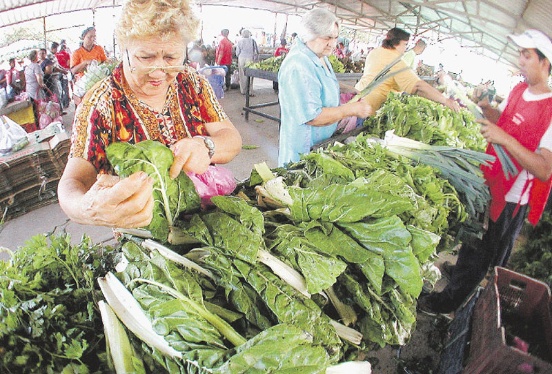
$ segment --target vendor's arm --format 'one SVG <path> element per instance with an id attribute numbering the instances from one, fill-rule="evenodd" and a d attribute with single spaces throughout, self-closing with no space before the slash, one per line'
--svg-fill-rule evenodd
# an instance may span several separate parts
<path id="1" fill-rule="evenodd" d="M 84 72 L 92 60 L 85 60 L 83 61 L 72 67 L 71 67 L 70 71 L 71 69 L 72 74 L 76 74 L 82 72 Z"/>
<path id="2" fill-rule="evenodd" d="M 488 120 L 493 123 L 497 123 L 501 113 L 501 111 L 497 108 L 492 107 L 491 104 L 488 99 L 488 96 L 486 96 L 476 104 L 482 109 L 484 117 Z"/>
<path id="3" fill-rule="evenodd" d="M 210 164 L 222 164 L 230 162 L 240 152 L 242 145 L 242 137 L 229 119 L 224 120 L 219 122 L 206 123 L 206 127 L 208 134 L 215 146 L 212 158 L 209 157 L 209 150 L 206 146 L 203 138 L 184 138 L 174 144 L 171 148 L 175 157 L 170 173 L 171 178 L 176 178 L 181 170 L 201 174 L 205 172 Z"/>
<path id="4" fill-rule="evenodd" d="M 414 89 L 412 93 L 428 99 L 442 104 L 448 107 L 456 112 L 460 111 L 460 107 L 458 103 L 454 100 L 446 97 L 439 91 L 430 85 L 426 82 L 420 79 L 415 83 Z"/>
<path id="5" fill-rule="evenodd" d="M 336 122 L 346 117 L 355 116 L 362 118 L 370 116 L 373 112 L 371 105 L 366 102 L 361 100 L 362 101 L 351 102 L 335 107 L 326 107 L 322 108 L 321 113 L 315 118 L 307 123 L 308 125 L 315 126 L 326 126 Z"/>
<path id="6" fill-rule="evenodd" d="M 477 121 L 483 124 L 481 132 L 487 142 L 501 145 L 519 162 L 521 166 L 534 176 L 542 181 L 548 180 L 552 174 L 552 152 L 544 148 L 540 148 L 535 152 L 533 152 L 523 146 L 513 137 L 496 125 L 488 120 L 485 119 Z"/>
<path id="7" fill-rule="evenodd" d="M 98 176 L 93 165 L 83 158 L 75 157 L 69 159 L 58 186 L 58 195 L 60 206 L 71 220 L 81 224 L 127 228 L 145 227 L 151 222 L 153 211 L 153 181 L 145 172 L 138 172 L 125 179 L 120 180 L 116 177 L 103 174 Z"/>

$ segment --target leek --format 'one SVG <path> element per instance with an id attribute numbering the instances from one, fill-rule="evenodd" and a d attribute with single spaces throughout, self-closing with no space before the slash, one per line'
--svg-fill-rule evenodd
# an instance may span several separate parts
<path id="1" fill-rule="evenodd" d="M 398 62 L 402 60 L 402 55 L 401 55 L 383 68 L 363 90 L 352 98 L 350 102 L 358 101 L 366 96 L 371 92 L 378 86 L 386 80 L 406 70 L 411 69 L 408 67 L 403 68 L 391 73 L 390 72 L 391 68 L 397 64 Z"/>
<path id="2" fill-rule="evenodd" d="M 130 373 L 146 373 L 142 359 L 135 353 L 128 336 L 123 326 L 110 306 L 104 300 L 99 300 L 98 305 L 104 327 L 104 332 L 106 340 L 107 351 L 112 360 L 113 366 L 117 374 Z"/>

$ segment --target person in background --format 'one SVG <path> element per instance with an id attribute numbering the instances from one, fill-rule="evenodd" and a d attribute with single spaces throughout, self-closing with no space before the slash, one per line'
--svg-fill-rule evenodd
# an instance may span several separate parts
<path id="1" fill-rule="evenodd" d="M 59 44 L 59 50 L 54 54 L 61 68 L 65 69 L 65 73 L 60 76 L 63 95 L 62 93 L 61 101 L 63 108 L 67 108 L 69 106 L 70 98 L 70 93 L 69 89 L 70 83 L 72 88 L 72 80 L 70 76 L 70 64 L 71 56 L 67 48 L 65 39 L 62 39 Z"/>
<path id="2" fill-rule="evenodd" d="M 64 69 L 59 63 L 56 56 L 60 44 L 56 42 L 52 42 L 50 52 L 52 53 L 46 58 L 52 62 L 45 70 L 45 77 L 46 75 L 46 69 L 49 73 L 48 79 L 45 79 L 45 82 L 50 90 L 59 98 L 60 105 L 67 104 L 62 108 L 66 108 L 68 105 L 68 98 L 64 97 L 64 92 L 62 86 L 62 75 L 68 74 L 68 70 Z"/>
<path id="3" fill-rule="evenodd" d="M 376 48 L 369 53 L 366 59 L 363 76 L 355 86 L 357 90 L 361 91 L 389 64 L 398 59 L 400 60 L 392 67 L 391 72 L 400 72 L 394 76 L 387 79 L 362 99 L 371 105 L 374 111 L 378 110 L 386 100 L 389 92 L 393 91 L 404 92 L 421 96 L 444 105 L 456 111 L 460 110 L 459 104 L 455 101 L 446 97 L 433 87 L 419 78 L 413 70 L 408 68 L 405 62 L 399 59 L 405 52 L 410 37 L 409 33 L 399 28 L 392 28 L 388 32 L 380 47 Z"/>
<path id="4" fill-rule="evenodd" d="M 403 57 L 403 61 L 405 61 L 406 65 L 413 69 L 414 71 L 416 68 L 416 63 L 415 58 L 423 53 L 426 48 L 427 44 L 423 39 L 418 39 L 418 40 L 414 46 L 414 47 L 404 53 Z"/>
<path id="5" fill-rule="evenodd" d="M 258 58 L 259 52 L 257 44 L 255 40 L 251 37 L 251 33 L 248 29 L 244 29 L 241 34 L 242 38 L 236 43 L 236 55 L 238 58 L 239 78 L 240 90 L 243 95 L 245 95 L 247 88 L 247 84 L 248 78 L 250 79 L 249 94 L 250 96 L 254 96 L 252 92 L 253 88 L 253 78 L 245 77 L 244 70 L 245 66 Z"/>
<path id="6" fill-rule="evenodd" d="M 7 77 L 8 71 L 2 68 L 0 68 L 0 96 L 1 94 L 0 101 L 0 106 L 2 106 L 8 103 L 7 81 Z"/>
<path id="7" fill-rule="evenodd" d="M 287 47 L 287 42 L 284 37 L 280 41 L 280 43 L 279 47 L 275 50 L 274 55 L 276 57 L 283 56 L 285 57 L 289 51 Z M 278 82 L 274 81 L 273 84 L 273 88 L 275 92 L 278 92 Z"/>
<path id="8" fill-rule="evenodd" d="M 9 65 L 10 67 L 6 74 L 6 84 L 8 103 L 14 100 L 16 96 L 20 94 L 23 90 L 23 86 L 20 77 L 20 73 L 16 67 L 15 58 L 9 58 Z"/>
<path id="9" fill-rule="evenodd" d="M 38 63 L 38 50 L 33 50 L 28 54 L 29 64 L 25 68 L 24 72 L 25 80 L 25 91 L 30 98 L 33 105 L 33 110 L 36 121 L 38 124 L 39 114 L 37 105 L 36 100 L 43 99 L 45 98 L 45 96 L 43 88 L 47 88 L 44 82 L 44 73 L 39 64 Z"/>
<path id="10" fill-rule="evenodd" d="M 228 37 L 229 33 L 229 29 L 221 29 L 221 36 L 218 44 L 215 50 L 215 64 L 219 66 L 226 66 L 225 85 L 226 92 L 230 89 L 231 83 L 231 78 L 232 72 L 231 68 L 232 64 L 232 54 L 233 44 Z"/>
<path id="11" fill-rule="evenodd" d="M 113 176 L 114 171 L 106 156 L 106 148 L 113 142 L 127 142 L 133 144 L 149 139 L 161 142 L 172 150 L 174 158 L 169 177 L 176 178 L 181 171 L 199 174 L 206 172 L 210 164 L 223 164 L 229 162 L 240 152 L 242 144 L 241 136 L 225 113 L 206 78 L 184 63 L 187 45 L 194 39 L 199 23 L 188 0 L 161 2 L 155 0 L 129 0 L 124 3 L 115 32 L 122 60 L 112 73 L 89 90 L 76 110 L 69 158 L 58 186 L 59 204 L 71 220 L 83 224 L 125 228 L 142 227 L 150 223 L 153 212 L 152 180 L 145 172 L 137 172 L 123 179 Z"/>
<path id="12" fill-rule="evenodd" d="M 280 41 L 280 45 L 276 49 L 274 53 L 275 58 L 276 57 L 287 54 L 289 52 L 289 48 L 287 48 L 287 42 L 283 37 Z"/>
<path id="13" fill-rule="evenodd" d="M 281 117 L 278 165 L 283 166 L 288 163 L 298 161 L 301 154 L 310 152 L 312 146 L 329 138 L 333 135 L 337 127 L 337 122 L 349 116 L 366 117 L 373 113 L 371 106 L 365 102 L 359 101 L 340 105 L 340 85 L 330 63 L 328 58 L 332 53 L 336 45 L 339 32 L 339 25 L 337 17 L 327 9 L 316 8 L 304 14 L 302 21 L 302 29 L 294 45 L 284 60 L 278 74 Z"/>
<path id="14" fill-rule="evenodd" d="M 71 73 L 74 77 L 75 81 L 84 75 L 89 65 L 94 62 L 101 63 L 106 61 L 107 57 L 103 48 L 96 44 L 96 29 L 93 27 L 87 27 L 81 34 L 82 45 L 72 53 L 71 58 L 70 67 Z M 75 105 L 79 105 L 81 98 L 74 96 Z"/>
<path id="15" fill-rule="evenodd" d="M 337 46 L 334 51 L 334 55 L 339 59 L 342 59 L 346 57 L 346 52 L 344 44 L 341 42 L 340 41 L 337 45 Z"/>
<path id="16" fill-rule="evenodd" d="M 485 179 L 491 194 L 488 228 L 478 246 L 463 244 L 459 251 L 456 265 L 447 264 L 450 272 L 450 281 L 442 292 L 434 292 L 419 298 L 418 309 L 429 314 L 449 313 L 457 309 L 483 279 L 490 268 L 506 266 L 514 244 L 526 219 L 533 225 L 537 224 L 547 203 L 552 181 L 552 91 L 547 82 L 551 72 L 552 50 L 552 42 L 548 36 L 537 30 L 528 30 L 520 35 L 510 35 L 509 38 L 520 50 L 518 61 L 521 73 L 526 81 L 515 86 L 508 96 L 497 109 L 492 108 L 486 96 L 479 104 L 483 110 L 485 119 L 480 120 L 482 126 L 481 133 L 489 144 L 486 153 L 496 156 L 493 144 L 500 145 L 507 151 L 519 172 L 518 176 L 507 178 L 504 174 L 498 157 L 490 166 L 482 166 Z"/>

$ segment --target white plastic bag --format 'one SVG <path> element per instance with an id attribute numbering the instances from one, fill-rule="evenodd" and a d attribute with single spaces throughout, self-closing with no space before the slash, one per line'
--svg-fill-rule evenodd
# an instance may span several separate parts
<path id="1" fill-rule="evenodd" d="M 9 118 L 5 116 L 0 116 L 0 156 L 8 153 L 17 151 L 21 149 L 28 144 L 28 140 L 26 131 L 18 124 Z"/>

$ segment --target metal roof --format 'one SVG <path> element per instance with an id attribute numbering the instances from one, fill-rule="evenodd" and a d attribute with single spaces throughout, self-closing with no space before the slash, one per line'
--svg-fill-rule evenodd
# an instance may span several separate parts
<path id="1" fill-rule="evenodd" d="M 407 0 L 400 1 L 384 0 L 273 0 L 196 0 L 197 5 L 209 5 L 260 9 L 282 14 L 299 15 L 315 6 L 323 5 L 335 12 L 345 26 L 357 29 L 382 31 L 394 27 L 401 27 L 415 35 L 420 35 L 432 30 L 443 38 L 455 37 L 463 40 L 464 45 L 471 44 L 476 48 L 480 48 L 481 53 L 493 59 L 514 66 L 517 60 L 518 53 L 515 47 L 507 42 L 507 34 L 519 33 L 528 28 L 536 28 L 552 36 L 552 1 L 546 0 Z M 0 4 L 0 28 L 35 19 L 86 9 L 119 6 L 123 0 L 3 0 Z"/>

